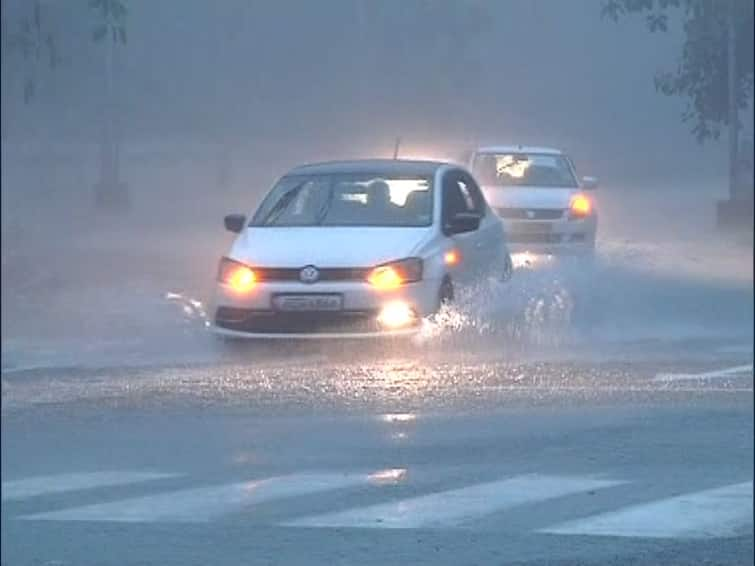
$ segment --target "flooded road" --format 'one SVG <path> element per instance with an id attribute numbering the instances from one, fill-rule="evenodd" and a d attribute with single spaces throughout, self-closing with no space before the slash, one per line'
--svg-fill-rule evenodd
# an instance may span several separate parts
<path id="1" fill-rule="evenodd" d="M 3 561 L 9 564 L 122 564 L 124 554 L 132 564 L 324 564 L 361 562 L 367 564 L 550 563 L 605 564 L 635 562 L 742 564 L 752 560 L 753 354 L 719 344 L 694 343 L 683 349 L 636 350 L 634 361 L 569 361 L 531 362 L 383 359 L 347 355 L 337 361 L 308 353 L 282 361 L 103 369 L 42 369 L 4 374 L 2 427 Z"/>
<path id="2" fill-rule="evenodd" d="M 197 232 L 152 230 L 142 217 L 73 229 L 58 244 L 45 239 L 3 248 L 2 465 L 2 563 L 64 565 L 129 564 L 392 564 L 515 563 L 519 564 L 748 563 L 752 561 L 753 310 L 751 246 L 723 237 L 694 239 L 689 228 L 674 226 L 661 236 L 622 231 L 607 207 L 607 227 L 593 262 L 521 258 L 509 284 L 482 283 L 429 323 L 419 337 L 403 343 L 345 341 L 224 344 L 210 334 L 212 274 L 227 241 L 208 219 Z"/>

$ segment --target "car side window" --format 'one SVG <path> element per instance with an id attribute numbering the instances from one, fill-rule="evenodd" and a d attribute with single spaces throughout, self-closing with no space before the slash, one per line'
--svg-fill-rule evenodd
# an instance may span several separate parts
<path id="1" fill-rule="evenodd" d="M 463 194 L 468 206 L 468 211 L 483 215 L 485 214 L 486 207 L 485 200 L 479 187 L 473 178 L 469 174 L 461 173 L 459 183 L 460 189 Z"/>
<path id="2" fill-rule="evenodd" d="M 469 204 L 464 195 L 461 189 L 459 172 L 455 171 L 451 171 L 446 173 L 443 179 L 443 195 L 442 218 L 445 225 L 452 217 L 459 213 L 470 212 Z"/>

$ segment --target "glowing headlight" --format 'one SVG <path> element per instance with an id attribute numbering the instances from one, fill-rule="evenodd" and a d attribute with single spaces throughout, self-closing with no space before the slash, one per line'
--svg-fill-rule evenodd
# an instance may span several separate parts
<path id="1" fill-rule="evenodd" d="M 407 326 L 415 321 L 415 314 L 412 308 L 404 301 L 394 301 L 384 306 L 380 312 L 378 319 L 378 323 L 382 326 L 389 329 L 396 329 Z"/>
<path id="2" fill-rule="evenodd" d="M 571 199 L 569 207 L 569 213 L 571 218 L 583 218 L 589 215 L 592 211 L 592 201 L 585 194 L 576 194 Z"/>
<path id="3" fill-rule="evenodd" d="M 448 251 L 444 254 L 444 264 L 452 266 L 458 264 L 460 260 L 460 255 L 457 249 L 453 249 Z"/>
<path id="4" fill-rule="evenodd" d="M 371 270 L 367 277 L 367 281 L 375 288 L 381 290 L 388 290 L 397 288 L 406 283 L 418 281 L 422 279 L 422 260 L 418 258 L 411 258 L 378 266 Z"/>
<path id="5" fill-rule="evenodd" d="M 246 265 L 227 258 L 222 258 L 219 265 L 218 274 L 218 281 L 230 286 L 235 291 L 241 293 L 245 293 L 251 290 L 257 284 L 257 277 L 253 269 Z"/>

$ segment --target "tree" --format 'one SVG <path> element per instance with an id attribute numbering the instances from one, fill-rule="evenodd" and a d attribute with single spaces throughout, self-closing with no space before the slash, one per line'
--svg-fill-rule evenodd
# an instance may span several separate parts
<path id="1" fill-rule="evenodd" d="M 92 38 L 95 43 L 105 44 L 105 107 L 100 159 L 100 178 L 95 188 L 96 202 L 102 206 L 121 206 L 127 203 L 126 185 L 120 179 L 120 138 L 117 126 L 114 96 L 114 59 L 117 46 L 126 44 L 126 29 L 125 24 L 127 10 L 122 0 L 90 0 L 89 5 L 95 12 L 97 19 L 92 32 Z"/>
<path id="2" fill-rule="evenodd" d="M 679 63 L 675 71 L 664 71 L 657 73 L 654 80 L 656 89 L 665 96 L 680 96 L 687 99 L 687 105 L 682 114 L 683 122 L 692 122 L 692 132 L 700 143 L 719 137 L 723 126 L 729 128 L 730 178 L 730 196 L 735 199 L 739 185 L 737 181 L 738 139 L 738 111 L 745 108 L 752 99 L 753 87 L 753 0 L 605 0 L 602 7 L 602 15 L 616 21 L 626 14 L 644 14 L 648 29 L 652 32 L 665 32 L 668 28 L 670 11 L 675 10 L 682 13 L 685 38 Z"/>
<path id="3" fill-rule="evenodd" d="M 114 60 L 116 47 L 126 44 L 126 21 L 127 11 L 124 0 L 89 0 L 89 7 L 95 17 L 91 41 L 105 46 L 105 96 L 103 130 L 100 161 L 100 178 L 96 188 L 96 200 L 99 205 L 122 205 L 127 201 L 125 184 L 120 181 L 120 148 L 114 100 L 115 94 L 114 84 L 115 70 Z M 61 62 L 56 41 L 56 35 L 50 27 L 49 21 L 54 19 L 40 0 L 34 0 L 29 11 L 10 26 L 4 9 L 2 13 L 2 54 L 3 68 L 8 64 L 19 70 L 22 77 L 22 96 L 25 104 L 31 104 L 39 92 L 43 75 L 57 68 Z"/>
<path id="4" fill-rule="evenodd" d="M 59 59 L 53 34 L 43 23 L 43 11 L 39 0 L 35 0 L 32 5 L 31 12 L 21 17 L 16 30 L 10 31 L 7 26 L 6 16 L 3 16 L 2 44 L 3 60 L 17 56 L 21 61 L 24 72 L 22 92 L 24 103 L 29 104 L 34 97 L 36 91 L 38 76 L 45 62 L 52 71 L 59 65 Z"/>

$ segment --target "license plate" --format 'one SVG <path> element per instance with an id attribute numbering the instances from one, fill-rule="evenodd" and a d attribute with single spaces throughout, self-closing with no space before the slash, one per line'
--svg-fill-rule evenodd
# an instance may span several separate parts
<path id="1" fill-rule="evenodd" d="M 273 305 L 276 310 L 288 312 L 332 311 L 338 311 L 342 309 L 342 296 L 335 294 L 291 294 L 289 295 L 277 295 L 273 297 Z"/>
<path id="2" fill-rule="evenodd" d="M 508 224 L 510 232 L 524 234 L 539 234 L 544 233 L 546 234 L 551 232 L 552 226 L 550 222 L 535 222 L 532 221 L 528 222 L 512 222 Z"/>

